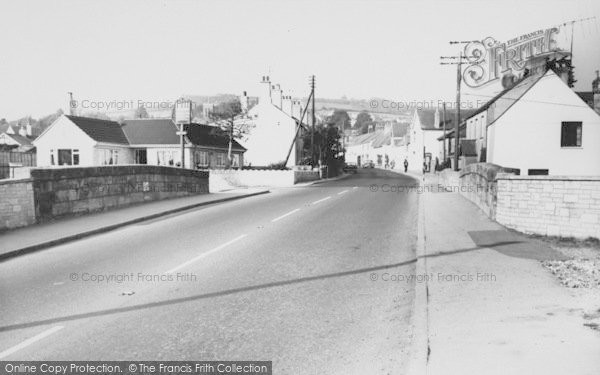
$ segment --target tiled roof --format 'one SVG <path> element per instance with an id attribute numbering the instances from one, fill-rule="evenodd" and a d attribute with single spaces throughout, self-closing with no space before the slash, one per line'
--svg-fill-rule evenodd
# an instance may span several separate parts
<path id="1" fill-rule="evenodd" d="M 439 124 L 434 124 L 435 120 L 435 114 L 436 110 L 429 108 L 425 108 L 423 109 L 417 109 L 417 113 L 423 130 L 439 130 L 443 129 L 444 119 L 445 118 L 446 129 L 453 128 L 456 122 L 456 110 L 453 108 L 447 108 L 445 112 L 445 117 L 443 109 L 438 109 L 439 113 Z M 476 110 L 469 110 L 461 109 L 461 123 L 465 119 L 471 116 Z"/>
<path id="2" fill-rule="evenodd" d="M 134 120 L 125 120 L 122 129 L 125 135 L 131 145 L 141 145 L 160 144 L 171 145 L 180 143 L 180 137 L 176 134 L 177 130 L 177 127 L 171 119 L 138 119 Z"/>
<path id="3" fill-rule="evenodd" d="M 220 128 L 208 125 L 193 123 L 195 124 L 185 124 L 184 128 L 187 133 L 188 139 L 194 144 L 199 146 L 221 148 L 228 148 L 229 139 Z M 232 150 L 243 151 L 247 150 L 234 139 L 232 143 Z"/>
<path id="4" fill-rule="evenodd" d="M 374 139 L 372 145 L 373 148 L 377 148 L 381 147 L 385 145 L 389 145 L 391 141 L 391 134 L 386 132 L 379 132 L 375 138 Z"/>
<path id="5" fill-rule="evenodd" d="M 18 143 L 19 143 L 20 146 L 30 146 L 32 145 L 31 140 L 26 137 L 16 134 L 7 134 L 8 137 L 10 137 Z"/>
<path id="6" fill-rule="evenodd" d="M 122 129 L 120 124 L 114 121 L 113 121 L 68 115 L 64 115 L 70 120 L 90 137 L 98 142 L 121 144 L 129 144 L 129 143 Z"/>
<path id="7" fill-rule="evenodd" d="M 373 133 L 368 133 L 359 135 L 354 137 L 351 137 L 348 143 L 350 145 L 348 146 L 363 144 L 368 143 L 374 140 L 381 132 L 371 132 Z"/>

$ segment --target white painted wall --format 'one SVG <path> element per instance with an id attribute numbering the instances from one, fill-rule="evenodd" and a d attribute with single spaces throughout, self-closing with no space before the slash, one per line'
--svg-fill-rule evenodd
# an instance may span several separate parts
<path id="1" fill-rule="evenodd" d="M 470 118 L 466 122 L 467 126 L 466 135 L 466 139 L 472 139 L 476 140 L 476 147 L 478 155 L 477 157 L 479 161 L 481 154 L 481 149 L 486 146 L 487 142 L 486 138 L 487 116 L 487 110 Z M 489 150 L 486 151 L 489 153 Z"/>
<path id="2" fill-rule="evenodd" d="M 84 132 L 63 115 L 53 122 L 33 143 L 36 147 L 36 154 L 37 166 L 51 166 L 50 157 L 50 150 L 65 149 L 79 149 L 80 157 L 80 166 L 94 166 L 94 148 L 97 143 Z"/>
<path id="3" fill-rule="evenodd" d="M 434 167 L 436 157 L 442 158 L 440 151 L 440 147 L 441 143 L 436 139 L 444 134 L 442 130 L 423 130 L 417 111 L 415 111 L 411 124 L 408 130 L 409 142 L 407 149 L 409 168 L 411 170 L 422 170 L 424 159 L 424 153 L 431 153 L 432 157 L 432 162 L 431 167 Z"/>
<path id="4" fill-rule="evenodd" d="M 266 166 L 272 163 L 284 161 L 295 135 L 296 129 L 296 124 L 294 120 L 282 111 L 269 102 L 263 100 L 250 110 L 248 114 L 252 118 L 253 126 L 249 134 L 246 139 L 240 142 L 247 150 L 244 156 L 244 162 L 246 165 L 250 163 L 254 166 Z M 292 166 L 298 164 L 295 159 L 296 151 L 294 146 L 290 155 L 288 166 Z"/>
<path id="5" fill-rule="evenodd" d="M 526 175 L 528 169 L 549 169 L 549 175 L 578 175 L 583 176 L 600 175 L 600 116 L 590 108 L 565 84 L 553 72 L 549 72 L 515 104 L 488 128 L 488 162 L 503 166 L 521 169 L 521 175 Z M 561 148 L 561 121 L 582 121 L 582 148 Z"/>

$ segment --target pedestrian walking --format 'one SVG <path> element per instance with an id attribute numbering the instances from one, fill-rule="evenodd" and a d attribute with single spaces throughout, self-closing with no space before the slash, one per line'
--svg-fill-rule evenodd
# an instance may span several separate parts
<path id="1" fill-rule="evenodd" d="M 408 161 L 406 158 L 404 161 L 404 170 L 406 174 L 408 167 Z"/>

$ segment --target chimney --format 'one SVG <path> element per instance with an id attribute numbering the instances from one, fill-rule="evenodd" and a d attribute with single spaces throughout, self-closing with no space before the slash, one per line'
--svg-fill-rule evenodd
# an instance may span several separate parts
<path id="1" fill-rule="evenodd" d="M 281 88 L 279 84 L 275 84 L 277 85 L 272 86 L 272 104 L 279 108 L 280 109 L 282 109 L 282 92 Z"/>
<path id="2" fill-rule="evenodd" d="M 27 137 L 32 137 L 32 128 L 30 123 L 28 122 L 26 126 L 26 133 Z"/>
<path id="3" fill-rule="evenodd" d="M 248 111 L 249 103 L 249 99 L 246 91 L 243 91 L 243 93 L 240 97 L 241 109 L 243 113 L 246 113 Z"/>
<path id="4" fill-rule="evenodd" d="M 303 111 L 301 100 L 292 100 L 292 116 L 298 119 L 299 121 Z M 306 119 L 304 119 L 303 122 L 306 123 Z"/>
<path id="5" fill-rule="evenodd" d="M 287 114 L 290 116 L 293 116 L 293 106 L 292 97 L 288 95 L 284 95 L 282 98 L 282 110 Z"/>
<path id="6" fill-rule="evenodd" d="M 262 79 L 261 83 L 261 87 L 259 99 L 259 103 L 266 103 L 270 104 L 272 103 L 271 92 L 271 85 L 269 76 L 263 76 Z"/>

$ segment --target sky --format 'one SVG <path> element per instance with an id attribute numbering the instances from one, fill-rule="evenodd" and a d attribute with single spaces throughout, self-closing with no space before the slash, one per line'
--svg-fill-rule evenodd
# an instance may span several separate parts
<path id="1" fill-rule="evenodd" d="M 383 98 L 395 101 L 453 100 L 456 88 L 456 73 L 454 67 L 439 65 L 440 56 L 458 54 L 457 46 L 448 44 L 450 40 L 480 40 L 489 36 L 503 40 L 576 19 L 596 16 L 595 20 L 577 23 L 574 29 L 574 60 L 577 90 L 591 90 L 591 82 L 600 66 L 600 1 L 526 0 L 491 1 L 487 0 L 406 1 L 356 0 L 342 1 L 129 1 L 2 1 L 0 7 L 2 32 L 0 38 L 0 116 L 10 120 L 29 115 L 39 118 L 66 106 L 68 91 L 73 92 L 76 100 L 99 103 L 172 101 L 182 95 L 205 95 L 248 92 L 251 96 L 258 95 L 260 77 L 267 74 L 289 94 L 303 97 L 309 95 L 308 76 L 316 75 L 316 97 Z"/>

